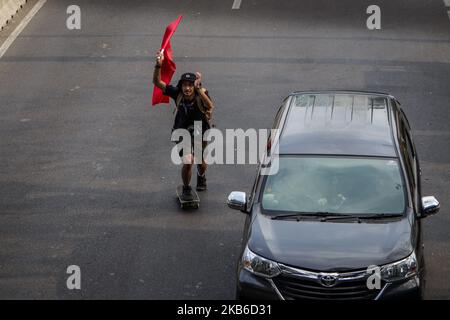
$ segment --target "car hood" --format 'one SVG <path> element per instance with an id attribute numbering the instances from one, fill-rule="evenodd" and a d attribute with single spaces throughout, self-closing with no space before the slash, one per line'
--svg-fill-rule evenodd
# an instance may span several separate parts
<path id="1" fill-rule="evenodd" d="M 368 222 L 357 223 L 349 221 L 338 221 L 320 222 L 320 220 L 272 220 L 270 217 L 257 212 L 251 225 L 248 243 L 249 249 L 259 255 L 269 259 L 289 266 L 311 270 L 329 272 L 347 271 L 358 269 L 365 269 L 371 265 L 379 266 L 405 258 L 413 251 L 414 245 L 411 217 L 411 213 L 400 219 L 379 220 Z"/>

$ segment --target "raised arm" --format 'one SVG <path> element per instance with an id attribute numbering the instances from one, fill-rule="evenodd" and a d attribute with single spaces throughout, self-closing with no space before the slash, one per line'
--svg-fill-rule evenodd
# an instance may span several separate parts
<path id="1" fill-rule="evenodd" d="M 163 52 L 162 51 L 158 51 L 156 55 L 156 60 L 153 77 L 153 84 L 157 87 L 161 89 L 163 91 L 165 91 L 166 87 L 166 83 L 161 80 L 161 68 L 164 58 Z"/>
<path id="2" fill-rule="evenodd" d="M 196 72 L 197 78 L 195 82 L 195 88 L 199 94 L 199 95 L 209 112 L 212 112 L 212 110 L 214 107 L 212 100 L 209 97 L 206 93 L 206 89 L 202 87 L 201 81 L 202 77 L 200 73 L 198 71 L 197 74 Z"/>

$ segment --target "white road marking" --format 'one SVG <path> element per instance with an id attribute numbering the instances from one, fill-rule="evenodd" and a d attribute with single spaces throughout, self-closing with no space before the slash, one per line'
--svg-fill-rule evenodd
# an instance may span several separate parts
<path id="1" fill-rule="evenodd" d="M 1 47 L 0 48 L 0 58 L 4 57 L 3 56 L 14 41 L 24 29 L 34 16 L 39 10 L 46 2 L 48 0 L 39 0 L 35 5 L 20 23 L 16 28 L 8 37 Z"/>
<path id="2" fill-rule="evenodd" d="M 242 0 L 234 0 L 232 7 L 232 9 L 240 9 L 241 4 Z"/>

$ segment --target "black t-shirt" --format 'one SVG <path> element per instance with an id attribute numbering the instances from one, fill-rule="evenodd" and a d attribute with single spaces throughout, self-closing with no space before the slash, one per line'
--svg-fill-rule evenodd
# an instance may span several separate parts
<path id="1" fill-rule="evenodd" d="M 177 112 L 175 118 L 173 130 L 181 128 L 188 129 L 189 126 L 193 126 L 195 121 L 202 121 L 202 128 L 203 134 L 210 126 L 205 115 L 201 111 L 198 106 L 195 98 L 190 101 L 186 101 L 183 97 L 177 107 Z M 170 97 L 176 102 L 176 101 L 181 91 L 179 88 L 171 85 L 166 85 L 166 88 L 163 94 Z M 194 94 L 197 95 L 197 93 Z"/>

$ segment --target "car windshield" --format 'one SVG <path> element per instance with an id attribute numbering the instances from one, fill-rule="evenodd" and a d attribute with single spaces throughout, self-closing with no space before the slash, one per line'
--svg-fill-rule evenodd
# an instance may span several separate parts
<path id="1" fill-rule="evenodd" d="M 263 190 L 262 203 L 263 210 L 269 214 L 274 215 L 278 214 L 301 213 L 311 214 L 318 213 L 354 214 L 362 215 L 367 214 L 403 214 L 405 207 L 404 185 L 400 173 L 399 163 L 396 159 L 376 158 L 321 157 L 305 156 L 281 156 L 279 164 L 279 171 L 276 175 L 267 176 Z"/>

